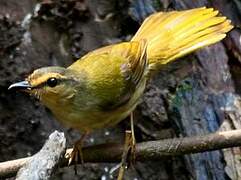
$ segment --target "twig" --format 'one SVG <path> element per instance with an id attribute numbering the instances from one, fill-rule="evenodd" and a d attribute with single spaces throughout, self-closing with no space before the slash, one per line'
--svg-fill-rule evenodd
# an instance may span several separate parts
<path id="1" fill-rule="evenodd" d="M 0 163 L 0 179 L 11 177 L 15 176 L 18 170 L 25 164 L 30 160 L 31 160 L 31 157 L 26 157 L 28 158 L 24 158 L 13 160 Z"/>
<path id="2" fill-rule="evenodd" d="M 241 130 L 231 130 L 233 131 L 218 132 L 207 135 L 193 137 L 169 139 L 139 143 L 136 146 L 136 160 L 141 161 L 158 160 L 167 156 L 174 156 L 195 153 L 220 149 L 241 146 Z M 123 149 L 123 145 L 121 144 L 111 143 L 113 144 L 104 144 L 87 147 L 83 148 L 83 154 L 85 163 L 90 162 L 120 162 Z M 19 168 L 23 165 L 25 161 L 29 160 L 29 158 L 25 159 L 22 159 L 0 163 L 0 178 L 9 177 L 14 175 Z M 68 162 L 68 159 L 62 159 L 60 165 L 61 166 L 67 166 Z M 72 149 L 68 149 L 69 152 Z"/>

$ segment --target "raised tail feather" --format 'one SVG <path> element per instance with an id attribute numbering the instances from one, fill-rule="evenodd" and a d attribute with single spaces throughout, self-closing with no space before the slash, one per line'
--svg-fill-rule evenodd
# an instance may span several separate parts
<path id="1" fill-rule="evenodd" d="M 228 20 L 224 17 L 217 16 L 219 12 L 211 8 L 204 7 L 183 11 L 162 12 L 156 13 L 148 17 L 143 23 L 138 31 L 132 39 L 132 41 L 139 41 L 142 39 L 147 39 L 147 56 L 150 64 L 152 68 L 156 68 L 157 66 L 165 64 L 205 46 L 216 43 L 221 40 L 225 37 L 227 32 L 231 30 L 233 27 L 230 20 Z"/>

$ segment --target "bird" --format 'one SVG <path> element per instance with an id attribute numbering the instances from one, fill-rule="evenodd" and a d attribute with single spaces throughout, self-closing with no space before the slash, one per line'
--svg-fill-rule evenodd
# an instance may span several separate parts
<path id="1" fill-rule="evenodd" d="M 225 38 L 227 33 L 233 28 L 231 21 L 212 8 L 202 7 L 192 9 L 179 11 L 157 12 L 146 18 L 136 33 L 130 41 L 110 45 L 91 51 L 66 68 L 57 66 L 43 67 L 35 70 L 23 81 L 15 83 L 9 86 L 9 89 L 20 90 L 24 91 L 35 97 L 45 105 L 63 125 L 72 128 L 79 130 L 85 134 L 93 131 L 99 129 L 113 126 L 128 117 L 134 110 L 139 103 L 148 81 L 152 76 L 152 74 L 160 70 L 165 65 L 196 50 L 220 41 Z"/>

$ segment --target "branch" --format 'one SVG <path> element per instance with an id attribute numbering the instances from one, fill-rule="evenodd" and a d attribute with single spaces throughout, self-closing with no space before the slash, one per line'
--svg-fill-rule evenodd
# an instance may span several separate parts
<path id="1" fill-rule="evenodd" d="M 162 140 L 139 143 L 136 146 L 136 159 L 139 161 L 143 161 L 158 160 L 168 156 L 174 156 L 215 150 L 226 148 L 241 146 L 241 130 L 231 130 L 233 131 L 218 132 L 207 135 L 193 137 L 179 138 L 168 139 Z M 113 144 L 104 144 L 87 147 L 83 148 L 83 154 L 85 162 L 120 162 L 121 157 L 123 150 L 123 144 L 111 143 Z M 9 177 L 14 175 L 21 166 L 31 158 L 22 159 L 0 163 L 0 178 L 4 178 Z M 67 166 L 68 162 L 68 159 L 63 158 L 60 163 L 60 166 Z M 70 151 L 71 149 L 66 150 Z"/>
<path id="2" fill-rule="evenodd" d="M 30 179 L 39 180 L 48 180 L 51 176 L 56 167 L 59 162 L 60 158 L 64 155 L 66 147 L 66 140 L 64 134 L 65 133 L 59 133 L 58 131 L 54 131 L 49 137 L 49 138 L 44 145 L 40 151 L 29 159 L 28 160 L 21 168 L 18 172 L 16 180 L 26 180 Z"/>

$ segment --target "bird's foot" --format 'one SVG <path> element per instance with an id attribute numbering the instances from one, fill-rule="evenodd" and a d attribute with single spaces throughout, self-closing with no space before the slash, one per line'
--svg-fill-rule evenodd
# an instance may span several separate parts
<path id="1" fill-rule="evenodd" d="M 120 166 L 119 169 L 118 176 L 117 180 L 122 180 L 124 175 L 125 169 L 129 168 L 128 167 L 128 162 L 127 164 L 128 156 L 128 155 L 130 151 L 131 134 L 131 131 L 126 131 L 125 134 L 125 142 L 122 155 L 121 160 Z"/>
<path id="2" fill-rule="evenodd" d="M 84 162 L 84 160 L 82 150 L 82 142 L 81 144 L 78 142 L 76 142 L 73 147 L 73 149 L 68 152 L 66 152 L 65 157 L 66 158 L 68 159 L 68 165 L 71 166 L 69 165 L 74 164 L 74 169 L 76 175 L 77 173 L 77 165 L 80 160 L 81 164 L 85 163 Z"/>
<path id="3" fill-rule="evenodd" d="M 129 166 L 130 164 L 133 168 L 135 161 L 136 158 L 135 153 L 135 148 L 136 143 L 135 138 L 132 132 L 132 131 L 129 130 L 125 132 L 125 142 L 123 151 L 120 165 L 119 166 L 118 180 L 122 180 L 123 179 L 125 168 L 126 170 Z"/>
<path id="4" fill-rule="evenodd" d="M 125 133 L 125 142 L 121 159 L 120 167 L 118 175 L 118 180 L 122 180 L 123 178 L 125 169 L 127 169 L 130 164 L 133 168 L 136 160 L 136 154 L 135 156 L 136 148 L 136 141 L 134 131 L 134 126 L 133 113 L 131 113 L 130 118 L 131 130 L 127 130 Z"/>
<path id="5" fill-rule="evenodd" d="M 66 151 L 65 158 L 69 159 L 68 160 L 68 165 L 74 164 L 75 175 L 76 173 L 77 175 L 77 166 L 78 162 L 81 162 L 81 164 L 84 164 L 84 159 L 82 149 L 84 140 L 87 134 L 85 134 L 87 133 L 83 134 L 81 138 L 76 142 L 74 144 L 73 149 L 67 152 Z"/>
<path id="6" fill-rule="evenodd" d="M 73 163 L 77 164 L 80 161 L 82 165 L 84 163 L 82 149 L 82 143 L 76 142 L 73 147 L 73 149 L 69 152 L 66 153 L 66 158 L 70 159 L 68 161 L 68 165 L 71 165 Z"/>

